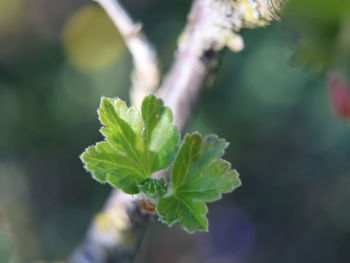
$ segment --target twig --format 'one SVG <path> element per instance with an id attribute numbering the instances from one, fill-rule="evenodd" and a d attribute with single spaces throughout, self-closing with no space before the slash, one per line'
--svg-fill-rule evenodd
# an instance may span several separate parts
<path id="1" fill-rule="evenodd" d="M 218 54 L 224 47 L 228 47 L 232 52 L 240 52 L 244 47 L 243 40 L 240 35 L 234 33 L 239 31 L 245 27 L 252 27 L 263 26 L 269 23 L 275 17 L 273 12 L 271 12 L 271 0 L 195 0 L 190 13 L 187 26 L 180 39 L 179 47 L 176 54 L 176 58 L 158 93 L 164 99 L 166 104 L 172 109 L 175 114 L 175 124 L 183 130 L 191 115 L 193 105 L 195 105 L 204 82 L 212 69 L 217 64 Z M 272 0 L 275 4 L 277 0 Z"/>
<path id="2" fill-rule="evenodd" d="M 142 31 L 142 23 L 135 23 L 127 12 L 117 0 L 95 0 L 106 12 L 115 25 L 122 36 L 132 56 L 134 67 L 132 75 L 132 87 L 130 92 L 132 104 L 138 106 L 141 104 L 143 97 L 155 91 L 159 84 L 160 75 L 158 65 L 157 55 L 154 49 L 145 36 Z"/>
<path id="3" fill-rule="evenodd" d="M 118 263 L 127 262 L 131 262 L 135 256 L 143 236 L 148 219 L 148 215 L 142 212 L 139 206 L 139 198 L 129 195 L 117 190 L 113 190 L 103 209 L 94 219 L 89 229 L 86 237 L 81 245 L 75 252 L 69 262 L 74 263 L 97 263 L 114 262 Z"/>
<path id="4" fill-rule="evenodd" d="M 175 124 L 179 126 L 182 131 L 189 120 L 193 106 L 197 100 L 204 82 L 212 68 L 216 65 L 217 55 L 225 46 L 236 52 L 243 48 L 243 42 L 240 36 L 236 34 L 241 28 L 265 25 L 272 17 L 268 7 L 269 0 L 194 0 L 185 30 L 181 37 L 175 60 L 167 76 L 158 93 L 164 100 L 166 105 L 172 108 L 175 118 Z M 102 212 L 94 219 L 86 237 L 81 246 L 72 257 L 70 263 L 105 263 L 112 257 L 114 262 L 132 262 L 143 236 L 148 219 L 148 216 L 141 211 L 138 197 L 127 195 L 114 189 Z M 140 102 L 144 95 L 149 92 L 149 89 L 144 90 L 139 81 L 146 81 L 151 77 L 142 70 L 150 64 L 154 65 L 152 70 L 158 80 L 158 69 L 154 67 L 155 55 L 150 50 L 143 40 L 129 35 L 135 29 L 130 18 L 117 2 L 113 0 L 97 0 L 106 10 L 121 31 L 134 58 L 136 73 L 139 68 L 141 72 L 134 81 L 134 88 L 132 92 L 135 101 Z M 147 52 L 136 50 L 139 48 L 146 50 Z M 145 53 L 153 54 L 145 57 Z M 154 87 L 155 81 L 150 85 Z"/>

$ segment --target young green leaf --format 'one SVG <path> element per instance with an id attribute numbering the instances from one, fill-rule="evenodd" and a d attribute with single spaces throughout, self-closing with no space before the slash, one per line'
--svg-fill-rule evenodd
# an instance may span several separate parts
<path id="1" fill-rule="evenodd" d="M 128 108 L 125 102 L 120 99 L 115 99 L 102 97 L 98 113 L 100 121 L 103 125 L 101 131 L 106 141 L 98 143 L 94 146 L 89 147 L 81 156 L 87 170 L 90 171 L 95 179 L 101 182 L 107 182 L 129 194 L 134 194 L 139 193 L 139 183 L 156 171 L 169 167 L 178 151 L 179 133 L 178 129 L 172 124 L 172 114 L 169 108 L 164 106 L 162 100 L 158 99 L 154 95 L 149 95 L 143 100 L 141 114 L 133 107 Z"/>
<path id="2" fill-rule="evenodd" d="M 157 211 L 160 217 L 160 220 L 170 226 L 179 221 L 183 227 L 189 232 L 198 231 L 208 231 L 208 222 L 206 217 L 207 209 L 205 202 L 209 202 L 217 200 L 221 198 L 222 193 L 227 193 L 232 191 L 241 184 L 236 171 L 231 169 L 230 163 L 220 159 L 229 143 L 213 135 L 207 136 L 203 139 L 199 133 L 193 133 L 186 136 L 177 156 L 171 173 L 172 185 L 172 191 L 169 196 L 160 200 L 157 205 Z"/>
<path id="3" fill-rule="evenodd" d="M 139 183 L 139 188 L 143 193 L 147 195 L 147 197 L 154 199 L 159 199 L 167 193 L 167 186 L 165 183 L 165 182 L 164 178 L 158 179 L 150 178 L 146 178 L 145 180 Z"/>

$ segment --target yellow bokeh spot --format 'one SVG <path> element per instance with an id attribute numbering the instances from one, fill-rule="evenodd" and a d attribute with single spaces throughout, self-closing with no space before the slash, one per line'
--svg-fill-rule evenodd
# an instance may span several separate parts
<path id="1" fill-rule="evenodd" d="M 0 26 L 9 24 L 17 20 L 19 16 L 23 14 L 25 3 L 23 0 L 0 0 Z"/>
<path id="2" fill-rule="evenodd" d="M 124 45 L 120 35 L 111 21 L 100 7 L 96 5 L 89 5 L 74 13 L 68 20 L 65 25 L 63 32 L 63 45 L 68 58 L 74 66 L 85 72 L 95 72 L 111 65 L 118 59 L 124 50 Z"/>

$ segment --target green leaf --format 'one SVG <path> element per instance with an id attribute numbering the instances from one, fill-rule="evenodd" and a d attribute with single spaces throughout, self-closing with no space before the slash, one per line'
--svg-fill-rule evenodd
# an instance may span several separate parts
<path id="1" fill-rule="evenodd" d="M 158 180 L 159 179 L 150 178 L 148 178 L 143 181 L 139 183 L 139 189 L 144 193 L 150 198 L 155 199 L 159 199 L 167 193 L 167 186 L 165 183 L 164 177 Z"/>
<path id="2" fill-rule="evenodd" d="M 206 217 L 207 207 L 205 203 L 201 202 L 197 202 L 193 200 L 189 199 L 185 199 L 179 198 L 174 194 L 173 196 L 166 198 L 160 200 L 157 205 L 157 212 L 160 216 L 160 220 L 170 226 L 179 221 L 185 229 L 185 230 L 189 232 L 200 231 L 208 231 L 208 221 Z"/>
<path id="3" fill-rule="evenodd" d="M 106 140 L 88 148 L 81 156 L 87 170 L 90 171 L 95 179 L 101 182 L 107 182 L 129 194 L 134 194 L 139 193 L 139 183 L 156 171 L 169 167 L 178 151 L 179 133 L 178 129 L 172 124 L 172 114 L 169 108 L 164 106 L 162 100 L 158 99 L 154 95 L 149 95 L 143 100 L 141 114 L 133 107 L 128 108 L 125 102 L 120 99 L 115 99 L 102 97 L 98 113 L 100 121 L 103 125 L 101 132 Z"/>
<path id="4" fill-rule="evenodd" d="M 193 133 L 186 136 L 178 154 L 171 172 L 172 186 L 172 191 L 169 196 L 160 200 L 157 205 L 157 211 L 160 217 L 160 220 L 170 226 L 179 221 L 183 227 L 189 232 L 198 231 L 208 231 L 208 222 L 206 217 L 207 209 L 205 202 L 209 202 L 217 200 L 221 198 L 222 193 L 228 193 L 232 191 L 241 184 L 236 171 L 231 169 L 230 163 L 220 159 L 229 143 L 213 135 L 206 136 L 204 140 L 199 133 Z"/>

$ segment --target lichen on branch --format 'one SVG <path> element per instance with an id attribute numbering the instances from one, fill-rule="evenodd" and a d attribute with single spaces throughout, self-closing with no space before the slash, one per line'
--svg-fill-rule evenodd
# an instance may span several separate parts
<path id="1" fill-rule="evenodd" d="M 272 21 L 278 18 L 278 12 L 281 8 L 284 0 L 204 0 L 197 4 L 199 7 L 194 7 L 187 27 L 180 39 L 180 49 L 182 43 L 188 41 L 188 35 L 192 33 L 195 26 L 200 25 L 204 30 L 196 30 L 198 37 L 202 43 L 202 47 L 199 51 L 211 49 L 218 51 L 226 47 L 230 49 L 234 52 L 238 52 L 242 50 L 244 46 L 242 37 L 238 34 L 243 28 L 252 28 L 266 26 Z M 199 18 L 202 23 L 197 23 Z"/>

